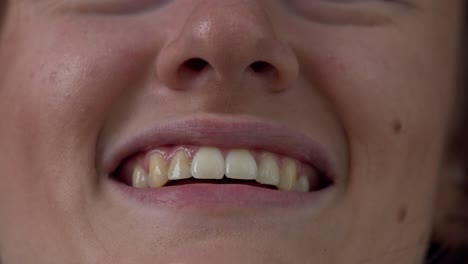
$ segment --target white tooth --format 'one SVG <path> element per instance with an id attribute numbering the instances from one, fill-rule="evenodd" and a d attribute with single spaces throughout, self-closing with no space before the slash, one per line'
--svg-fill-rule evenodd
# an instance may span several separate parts
<path id="1" fill-rule="evenodd" d="M 177 153 L 173 156 L 168 172 L 168 179 L 171 180 L 179 180 L 184 179 L 191 178 L 190 169 L 190 163 L 184 151 L 181 150 L 176 152 Z"/>
<path id="2" fill-rule="evenodd" d="M 278 185 L 280 180 L 279 169 L 276 159 L 274 155 L 270 153 L 265 153 L 260 156 L 258 170 L 258 175 L 256 181 L 263 184 L 273 185 L 277 186 Z"/>
<path id="3" fill-rule="evenodd" d="M 298 179 L 295 187 L 295 191 L 300 192 L 309 192 L 310 187 L 309 182 L 309 180 L 307 176 L 303 176 Z"/>
<path id="4" fill-rule="evenodd" d="M 134 169 L 132 177 L 132 186 L 138 188 L 147 188 L 148 186 L 148 176 L 144 169 L 142 167 L 138 166 L 137 165 Z"/>
<path id="5" fill-rule="evenodd" d="M 226 176 L 227 178 L 247 180 L 255 180 L 257 177 L 257 165 L 255 160 L 252 154 L 247 150 L 238 149 L 236 150 L 230 150 L 227 155 L 226 160 Z"/>
<path id="6" fill-rule="evenodd" d="M 222 154 L 220 150 L 216 148 L 206 147 L 201 147 L 195 155 L 192 161 L 191 168 L 191 173 L 194 178 L 201 179 L 222 179 L 224 175 L 225 169 L 225 162 Z"/>
<path id="7" fill-rule="evenodd" d="M 297 170 L 295 161 L 291 159 L 287 158 L 283 161 L 283 162 L 280 173 L 280 182 L 278 186 L 278 189 L 288 191 L 293 190 L 296 184 L 296 177 Z"/>
<path id="8" fill-rule="evenodd" d="M 168 172 L 167 165 L 167 164 L 163 156 L 157 153 L 150 155 L 149 168 L 149 186 L 154 188 L 157 187 L 161 187 L 165 185 L 168 181 L 167 170 Z"/>

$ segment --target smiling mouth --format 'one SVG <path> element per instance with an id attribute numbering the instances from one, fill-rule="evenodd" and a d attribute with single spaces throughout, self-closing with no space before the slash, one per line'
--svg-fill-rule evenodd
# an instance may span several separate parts
<path id="1" fill-rule="evenodd" d="M 102 161 L 103 169 L 112 189 L 125 196 L 153 206 L 178 207 L 183 206 L 200 207 L 216 204 L 224 208 L 266 205 L 277 207 L 316 203 L 336 192 L 342 177 L 338 172 L 336 159 L 323 144 L 313 140 L 311 136 L 303 134 L 298 131 L 279 124 L 251 118 L 222 117 L 214 115 L 203 115 L 159 123 L 155 126 L 114 144 L 107 152 L 106 159 Z"/>
<path id="2" fill-rule="evenodd" d="M 331 185 L 332 181 L 311 165 L 290 157 L 260 150 L 238 149 L 224 149 L 213 147 L 179 145 L 177 146 L 164 146 L 141 153 L 125 160 L 112 175 L 113 179 L 135 188 L 159 188 L 202 183 L 209 184 L 239 184 L 282 191 L 299 192 L 312 192 L 321 190 Z"/>

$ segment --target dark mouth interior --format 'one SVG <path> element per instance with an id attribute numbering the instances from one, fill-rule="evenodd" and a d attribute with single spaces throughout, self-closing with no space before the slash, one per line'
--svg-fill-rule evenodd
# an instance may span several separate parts
<path id="1" fill-rule="evenodd" d="M 262 184 L 255 181 L 249 180 L 241 180 L 231 179 L 224 177 L 224 178 L 219 180 L 197 179 L 192 178 L 188 179 L 174 181 L 170 181 L 164 186 L 176 186 L 190 184 L 240 184 L 258 187 L 270 189 L 274 190 L 278 190 L 276 186 Z"/>

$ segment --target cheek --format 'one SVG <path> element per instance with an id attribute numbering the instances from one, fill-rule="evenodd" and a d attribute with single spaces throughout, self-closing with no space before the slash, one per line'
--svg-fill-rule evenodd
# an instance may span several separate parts
<path id="1" fill-rule="evenodd" d="M 434 54 L 434 50 L 438 45 L 435 41 L 435 33 L 418 30 L 418 35 L 411 32 L 392 29 L 355 28 L 324 31 L 319 40 L 314 39 L 318 50 L 310 49 L 302 53 L 310 81 L 330 101 L 346 132 L 349 142 L 352 159 L 359 158 L 359 163 L 366 163 L 367 171 L 374 166 L 376 171 L 385 172 L 384 167 L 392 168 L 394 172 L 400 171 L 394 177 L 408 177 L 400 172 L 410 168 L 430 171 L 434 175 L 440 164 L 441 149 L 445 143 L 446 132 L 452 113 L 455 94 L 455 54 L 451 51 Z M 452 50 L 450 46 L 443 50 Z"/>
<path id="2" fill-rule="evenodd" d="M 89 141 L 96 138 L 103 121 L 110 109 L 116 107 L 124 96 L 125 90 L 136 86 L 147 62 L 149 56 L 144 57 L 144 53 L 132 48 L 134 44 L 131 36 L 124 38 L 116 37 L 117 33 L 106 31 L 100 32 L 89 30 L 78 22 L 70 21 L 44 22 L 43 24 L 39 21 L 32 30 L 17 33 L 17 45 L 3 52 L 15 54 L 14 63 L 8 66 L 8 74 L 3 80 L 1 93 L 3 110 L 11 112 L 6 121 L 11 123 L 10 128 L 24 133 L 45 136 L 40 140 L 34 138 L 35 142 L 53 143 L 58 140 Z"/>
<path id="3" fill-rule="evenodd" d="M 296 44 L 309 80 L 329 100 L 347 135 L 350 160 L 348 190 L 343 211 L 348 211 L 349 215 L 356 215 L 354 225 L 356 233 L 349 240 L 361 239 L 348 244 L 376 247 L 367 243 L 374 240 L 377 234 L 382 241 L 405 240 L 409 243 L 422 244 L 427 240 L 436 182 L 442 163 L 442 154 L 446 138 L 455 95 L 455 54 L 449 44 L 439 52 L 434 52 L 440 45 L 440 38 L 434 32 L 423 29 L 405 31 L 393 29 L 351 27 L 343 29 L 316 31 L 318 38 L 312 38 Z M 381 231 L 384 225 L 386 232 Z M 383 252 L 389 249 L 381 248 Z"/>
<path id="4" fill-rule="evenodd" d="M 122 38 L 119 33 L 105 30 L 106 34 L 77 25 L 72 21 L 58 21 L 54 22 L 37 20 L 34 25 L 17 25 L 15 33 L 11 35 L 15 45 L 0 48 L 0 58 L 9 58 L 0 60 L 1 77 L 0 82 L 0 112 L 2 116 L 2 124 L 0 128 L 0 143 L 3 153 L 9 153 L 0 157 L 1 176 L 0 193 L 0 206 L 3 216 L 0 220 L 0 233 L 11 241 L 19 237 L 29 237 L 33 234 L 47 233 L 51 243 L 55 241 L 75 241 L 77 245 L 81 242 L 66 237 L 75 231 L 90 240 L 94 234 L 88 234 L 89 228 L 83 225 L 89 221 L 87 213 L 83 210 L 97 206 L 87 199 L 98 192 L 100 187 L 95 182 L 97 177 L 84 177 L 84 175 L 96 175 L 96 143 L 103 123 L 111 109 L 118 108 L 129 89 L 135 87 L 151 57 L 143 46 L 140 54 L 138 49 L 132 49 L 135 45 L 133 37 Z M 13 229 L 3 229 L 15 225 L 25 227 L 20 231 Z M 28 248 L 27 241 L 22 242 L 17 248 Z M 49 251 L 50 256 L 64 254 Z M 70 218 L 77 222 L 73 225 L 69 225 Z M 31 219 L 35 219 L 35 225 L 30 224 Z M 37 249 L 37 244 L 28 247 Z M 122 30 L 127 34 L 134 31 Z M 46 217 L 43 212 L 51 212 Z M 47 229 L 54 225 L 54 230 Z M 56 248 L 51 245 L 48 249 Z"/>
<path id="5" fill-rule="evenodd" d="M 127 44 L 115 40 L 110 33 L 106 36 L 92 31 L 84 31 L 83 27 L 75 26 L 68 21 L 47 22 L 38 20 L 35 25 L 20 25 L 12 36 L 16 45 L 2 48 L 0 56 L 4 59 L 8 54 L 9 60 L 1 60 L 0 69 L 4 69 L 0 84 L 0 112 L 2 116 L 2 123 L 0 131 L 0 145 L 5 154 L 0 160 L 3 184 L 0 184 L 0 201 L 16 200 L 13 208 L 9 202 L 0 204 L 12 216 L 22 214 L 31 216 L 21 218 L 27 220 L 33 218 L 34 212 L 19 212 L 28 208 L 41 208 L 55 200 L 57 205 L 71 204 L 79 205 L 83 189 L 91 193 L 96 185 L 89 182 L 96 180 L 91 177 L 80 177 L 81 174 L 95 175 L 96 144 L 102 124 L 111 108 L 117 107 L 125 95 L 125 90 L 135 85 L 135 79 L 142 78 L 136 73 L 141 72 L 147 58 L 127 47 L 132 47 L 132 38 L 126 38 Z M 21 195 L 26 189 L 30 195 Z"/>

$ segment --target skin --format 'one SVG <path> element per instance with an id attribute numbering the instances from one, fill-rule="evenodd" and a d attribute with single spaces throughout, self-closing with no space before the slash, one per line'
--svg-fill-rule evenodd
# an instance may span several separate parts
<path id="1" fill-rule="evenodd" d="M 437 185 L 448 163 L 444 151 L 454 110 L 456 92 L 455 77 L 461 0 L 353 1 L 258 1 L 222 0 L 140 1 L 150 3 L 144 8 L 137 1 L 49 0 L 16 0 L 5 3 L 0 43 L 0 111 L 3 120 L 0 128 L 1 166 L 0 203 L 0 255 L 2 263 L 204 263 L 377 263 L 421 263 L 430 238 Z M 113 195 L 106 186 L 102 162 L 117 142 L 153 124 L 193 113 L 207 113 L 222 116 L 251 116 L 283 124 L 315 138 L 329 149 L 343 178 L 333 196 L 318 213 L 308 208 L 286 208 L 282 211 L 260 208 L 256 210 L 207 212 L 146 209 Z M 245 66 L 259 60 L 267 61 L 277 74 L 247 72 Z M 205 71 L 192 73 L 183 62 L 192 58 L 202 58 L 211 66 Z"/>

